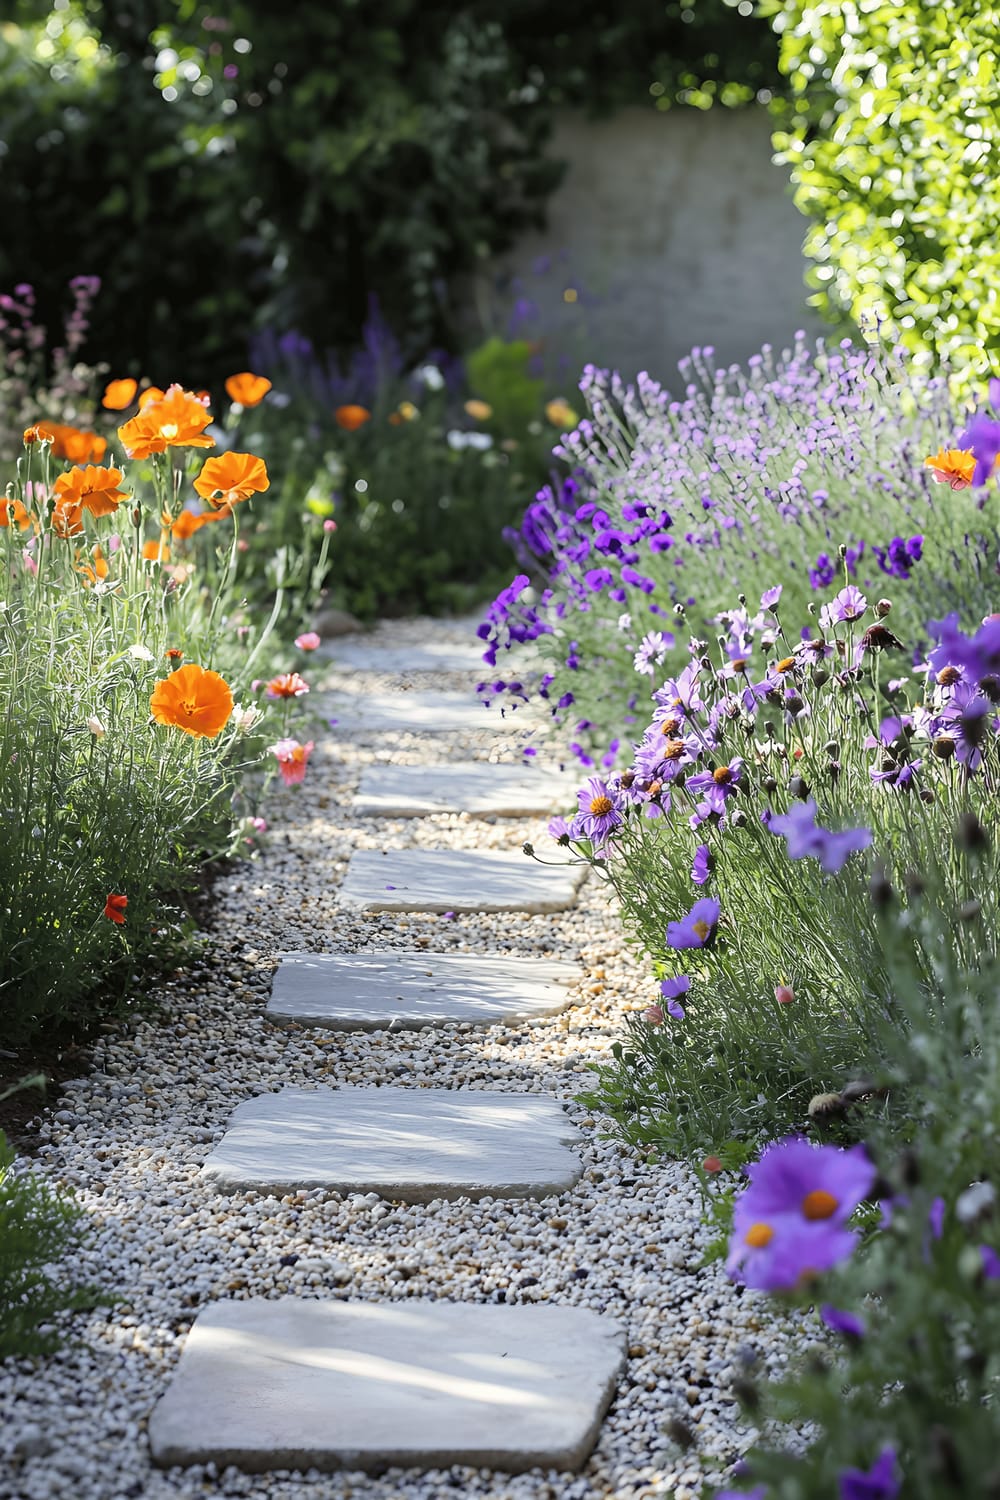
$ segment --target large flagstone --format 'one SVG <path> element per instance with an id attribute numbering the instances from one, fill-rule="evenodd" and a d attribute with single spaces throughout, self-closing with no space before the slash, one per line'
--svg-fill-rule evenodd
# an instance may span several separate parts
<path id="1" fill-rule="evenodd" d="M 553 812 L 573 802 L 574 781 L 559 773 L 520 765 L 475 762 L 428 765 L 373 764 L 364 768 L 352 810 L 359 815 L 407 817 L 451 812 L 501 816 L 518 816 Z"/>
<path id="2" fill-rule="evenodd" d="M 335 1090 L 286 1087 L 279 1092 L 248 1099 L 235 1109 L 225 1133 L 202 1168 L 202 1176 L 224 1193 L 255 1189 L 279 1194 L 321 1187 L 341 1194 L 374 1192 L 389 1199 L 417 1202 L 464 1197 L 540 1197 L 568 1190 L 579 1178 L 582 1164 L 569 1146 L 580 1137 L 556 1099 L 539 1095 L 472 1090 L 345 1086 Z"/>
<path id="3" fill-rule="evenodd" d="M 334 733 L 351 732 L 447 732 L 484 730 L 500 733 L 506 729 L 506 723 L 497 710 L 486 707 L 471 690 L 467 693 L 413 690 L 409 691 L 365 694 L 351 693 L 332 693 L 325 697 L 324 706 L 329 712 Z"/>
<path id="4" fill-rule="evenodd" d="M 444 673 L 449 672 L 474 673 L 482 679 L 489 671 L 482 659 L 484 644 L 474 640 L 465 645 L 428 640 L 418 646 L 377 644 L 364 639 L 333 641 L 322 653 L 329 658 L 334 667 L 388 675 L 405 675 L 419 672 Z"/>
<path id="5" fill-rule="evenodd" d="M 296 1021 L 336 1030 L 404 1028 L 459 1022 L 487 1025 L 553 1015 L 567 1007 L 569 987 L 580 978 L 581 969 L 569 963 L 494 955 L 462 955 L 392 950 L 383 953 L 337 954 L 290 953 L 281 956 L 266 1014 L 275 1021 Z"/>
<path id="6" fill-rule="evenodd" d="M 408 1300 L 398 1303 L 368 1304 L 288 1298 L 217 1302 L 198 1314 L 172 1382 L 150 1417 L 149 1437 L 153 1460 L 161 1466 L 215 1463 L 260 1472 L 276 1469 L 363 1470 L 375 1473 L 389 1467 L 430 1469 L 462 1465 L 520 1472 L 537 1467 L 565 1471 L 579 1468 L 592 1450 L 623 1364 L 624 1334 L 618 1323 L 586 1309 L 528 1305 L 472 1305 Z"/>
<path id="7" fill-rule="evenodd" d="M 387 851 L 363 850 L 353 853 L 337 899 L 342 906 L 363 911 L 481 912 L 486 913 L 518 912 L 543 913 L 564 910 L 572 906 L 588 866 L 563 863 L 551 865 L 534 862 L 519 852 L 408 849 Z"/>

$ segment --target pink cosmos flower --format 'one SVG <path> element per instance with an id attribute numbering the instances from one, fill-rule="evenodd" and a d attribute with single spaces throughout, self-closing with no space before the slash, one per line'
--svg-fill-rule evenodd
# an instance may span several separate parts
<path id="1" fill-rule="evenodd" d="M 304 651 L 314 651 L 321 645 L 321 637 L 315 631 L 310 631 L 297 636 L 294 643 L 297 648 Z"/>
<path id="2" fill-rule="evenodd" d="M 309 684 L 295 671 L 276 676 L 267 683 L 267 695 L 270 699 L 299 697 L 309 692 Z"/>
<path id="3" fill-rule="evenodd" d="M 314 741 L 309 741 L 304 744 L 290 738 L 283 738 L 270 747 L 270 751 L 276 757 L 280 774 L 285 785 L 299 784 L 304 778 L 309 757 L 314 748 Z"/>

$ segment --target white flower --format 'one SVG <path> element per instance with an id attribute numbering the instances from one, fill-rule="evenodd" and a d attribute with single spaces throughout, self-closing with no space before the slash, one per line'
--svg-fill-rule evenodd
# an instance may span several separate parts
<path id="1" fill-rule="evenodd" d="M 472 435 L 457 429 L 453 429 L 448 431 L 446 438 L 449 447 L 455 451 L 461 451 L 469 446 L 469 440 Z"/>
<path id="2" fill-rule="evenodd" d="M 415 372 L 415 377 L 423 383 L 426 388 L 432 391 L 438 391 L 444 388 L 445 380 L 439 368 L 432 364 L 428 364 L 418 368 Z"/>
<path id="3" fill-rule="evenodd" d="M 632 626 L 632 619 L 630 614 L 626 612 L 620 615 L 617 622 L 617 627 L 619 631 L 624 632 L 631 630 Z"/>
<path id="4" fill-rule="evenodd" d="M 978 1181 L 973 1183 L 959 1195 L 956 1201 L 956 1215 L 963 1224 L 972 1223 L 990 1211 L 994 1205 L 996 1194 L 991 1183 L 983 1181 Z"/>
<path id="5" fill-rule="evenodd" d="M 136 659 L 149 662 L 154 660 L 153 653 L 145 646 L 140 643 L 137 643 L 128 648 L 128 654 Z"/>
<path id="6" fill-rule="evenodd" d="M 248 733 L 263 716 L 263 711 L 255 705 L 242 706 L 236 703 L 231 714 L 230 722 L 238 733 Z"/>
<path id="7" fill-rule="evenodd" d="M 465 446 L 481 451 L 485 451 L 491 448 L 493 444 L 493 440 L 489 433 L 477 432 L 467 432 Z"/>
<path id="8" fill-rule="evenodd" d="M 91 733 L 95 738 L 99 739 L 104 737 L 106 733 L 106 729 L 100 719 L 95 715 L 87 716 L 86 724 Z"/>

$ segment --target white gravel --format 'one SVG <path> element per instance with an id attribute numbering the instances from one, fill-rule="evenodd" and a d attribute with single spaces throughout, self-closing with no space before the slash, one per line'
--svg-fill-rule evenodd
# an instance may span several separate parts
<path id="1" fill-rule="evenodd" d="M 0 1369 L 0 1494 L 22 1500 L 144 1500 L 216 1495 L 343 1500 L 421 1500 L 456 1494 L 502 1500 L 647 1500 L 664 1494 L 690 1500 L 748 1444 L 729 1386 L 743 1353 L 753 1347 L 772 1373 L 784 1365 L 791 1342 L 770 1304 L 731 1286 L 718 1266 L 700 1267 L 705 1240 L 696 1181 L 683 1165 L 647 1162 L 606 1138 L 607 1125 L 573 1101 L 619 1032 L 622 1015 L 651 1002 L 655 987 L 627 952 L 613 911 L 597 880 L 587 881 L 575 910 L 554 915 L 445 917 L 344 912 L 333 901 L 349 856 L 355 849 L 429 847 L 518 849 L 526 837 L 545 848 L 544 822 L 438 814 L 425 818 L 359 820 L 348 807 L 362 768 L 385 756 L 399 763 L 519 759 L 523 730 L 494 711 L 481 732 L 421 737 L 399 730 L 365 738 L 321 735 L 304 785 L 277 793 L 268 812 L 274 834 L 260 861 L 234 869 L 220 884 L 215 922 L 198 963 L 161 989 L 159 1012 L 96 1044 L 91 1074 L 71 1084 L 36 1128 L 40 1170 L 75 1192 L 96 1226 L 77 1271 L 120 1292 L 119 1306 L 75 1318 L 65 1351 L 48 1360 L 9 1362 Z M 148 1412 L 167 1383 L 196 1310 L 211 1298 L 284 1295 L 556 1303 L 604 1310 L 628 1326 L 630 1362 L 591 1461 L 577 1477 L 535 1471 L 518 1477 L 459 1468 L 423 1474 L 393 1470 L 382 1476 L 151 1469 L 145 1437 Z M 249 1095 L 310 1081 L 546 1091 L 565 1101 L 582 1134 L 583 1178 L 571 1192 L 542 1202 L 483 1200 L 407 1205 L 318 1192 L 222 1197 L 197 1174 L 235 1104 Z M 356 951 L 392 948 L 581 959 L 588 974 L 568 1012 L 539 1022 L 477 1029 L 461 1024 L 409 1032 L 333 1032 L 271 1026 L 262 1016 L 279 950 Z M 380 627 L 377 642 L 411 644 L 468 640 L 464 629 L 414 620 Z M 333 672 L 354 691 L 399 690 L 406 679 Z M 670 1418 L 683 1418 L 697 1442 L 684 1454 L 664 1432 Z M 468 676 L 438 678 L 434 686 L 468 690 Z"/>

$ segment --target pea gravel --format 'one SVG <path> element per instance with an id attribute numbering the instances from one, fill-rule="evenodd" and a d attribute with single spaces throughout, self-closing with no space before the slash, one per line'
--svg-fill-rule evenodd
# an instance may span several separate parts
<path id="1" fill-rule="evenodd" d="M 320 719 L 306 783 L 276 793 L 267 812 L 273 832 L 261 857 L 226 874 L 200 959 L 158 993 L 159 1011 L 96 1043 L 89 1075 L 71 1083 L 34 1126 L 39 1171 L 75 1192 L 96 1226 L 77 1273 L 118 1290 L 118 1306 L 74 1318 L 64 1351 L 47 1360 L 8 1362 L 0 1368 L 0 1495 L 17 1500 L 153 1500 L 222 1495 L 274 1500 L 423 1500 L 456 1494 L 500 1500 L 691 1500 L 749 1444 L 730 1387 L 751 1349 L 762 1373 L 778 1373 L 805 1327 L 782 1323 L 768 1303 L 731 1285 L 718 1265 L 704 1269 L 698 1186 L 685 1166 L 650 1162 L 610 1140 L 607 1123 L 573 1101 L 618 1034 L 623 1016 L 654 999 L 654 986 L 626 949 L 607 893 L 591 878 L 568 913 L 526 916 L 356 914 L 336 908 L 335 894 L 353 850 L 379 849 L 420 848 L 517 850 L 526 838 L 558 855 L 541 822 L 436 814 L 426 818 L 364 819 L 349 811 L 362 769 L 377 763 L 519 762 L 529 720 L 491 713 L 478 731 L 428 736 L 406 731 L 405 690 L 428 685 L 414 676 L 337 671 L 335 646 L 307 677 L 326 673 L 330 694 L 309 700 L 332 716 L 342 693 L 399 692 L 397 729 L 363 736 L 329 735 Z M 145 1433 L 150 1408 L 166 1386 L 198 1308 L 214 1298 L 285 1295 L 372 1300 L 413 1298 L 574 1305 L 605 1311 L 628 1326 L 629 1363 L 590 1462 L 579 1476 L 535 1471 L 515 1477 L 483 1470 L 390 1471 L 380 1477 L 280 1471 L 254 1476 L 212 1466 L 160 1471 L 150 1465 Z M 408 1205 L 323 1191 L 221 1196 L 198 1173 L 238 1101 L 289 1083 L 304 1086 L 339 1083 L 549 1092 L 564 1101 L 582 1136 L 583 1177 L 572 1191 L 541 1201 L 445 1201 Z M 273 1026 L 263 1016 L 279 951 L 384 951 L 392 948 L 580 960 L 586 976 L 562 1015 L 531 1023 L 348 1033 Z M 402 649 L 467 643 L 468 626 L 413 620 L 380 627 L 372 641 Z M 695 1440 L 685 1452 L 666 1433 L 672 1418 L 684 1421 Z M 441 675 L 432 686 L 470 692 L 468 675 Z"/>

